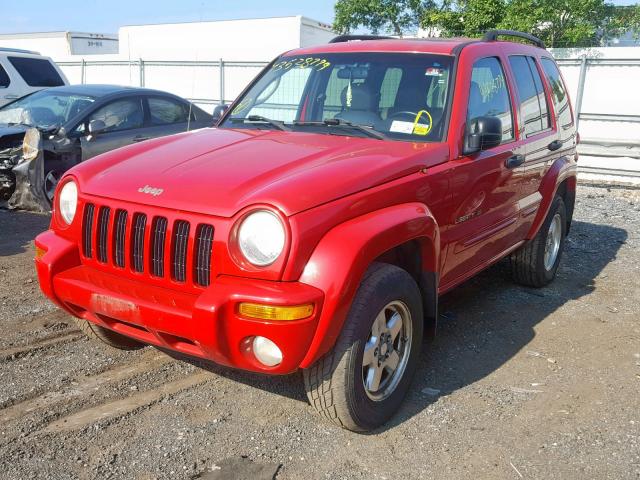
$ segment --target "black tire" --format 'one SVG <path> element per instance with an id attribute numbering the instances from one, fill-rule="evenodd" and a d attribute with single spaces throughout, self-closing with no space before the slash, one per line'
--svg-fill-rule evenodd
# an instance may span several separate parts
<path id="1" fill-rule="evenodd" d="M 383 424 L 396 413 L 406 395 L 416 368 L 423 338 L 423 313 L 421 295 L 417 284 L 407 272 L 393 265 L 374 263 L 367 271 L 359 287 L 340 335 L 334 348 L 303 373 L 306 392 L 311 405 L 322 415 L 343 428 L 358 432 L 366 432 Z M 363 377 L 363 354 L 374 320 L 392 301 L 400 305 L 410 314 L 411 338 L 402 349 L 408 355 L 403 372 L 398 374 L 395 386 L 386 397 L 378 400 L 371 399 L 365 388 Z"/>
<path id="2" fill-rule="evenodd" d="M 553 201 L 548 214 L 539 231 L 535 237 L 510 256 L 511 273 L 514 281 L 523 285 L 538 288 L 548 285 L 555 278 L 564 247 L 567 229 L 567 217 L 565 204 L 561 196 L 556 196 Z M 549 269 L 545 264 L 545 249 L 550 232 L 550 227 L 557 214 L 560 218 L 561 233 L 558 254 Z"/>
<path id="3" fill-rule="evenodd" d="M 145 345 L 135 340 L 85 320 L 74 317 L 74 320 L 81 331 L 92 340 L 100 342 L 103 345 L 121 350 L 136 350 L 144 347 Z"/>

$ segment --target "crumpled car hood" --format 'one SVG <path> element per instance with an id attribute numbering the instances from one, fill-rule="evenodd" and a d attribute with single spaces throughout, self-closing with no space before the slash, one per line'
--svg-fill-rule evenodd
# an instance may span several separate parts
<path id="1" fill-rule="evenodd" d="M 208 128 L 199 131 L 175 135 L 130 146 L 96 157 L 75 167 L 70 171 L 79 179 L 81 191 L 89 194 L 156 206 L 228 217 L 232 216 L 244 207 L 254 204 L 270 204 L 290 215 L 327 202 L 417 171 L 425 166 L 446 161 L 448 150 L 446 144 L 435 144 L 389 141 L 339 135 L 261 130 Z"/>

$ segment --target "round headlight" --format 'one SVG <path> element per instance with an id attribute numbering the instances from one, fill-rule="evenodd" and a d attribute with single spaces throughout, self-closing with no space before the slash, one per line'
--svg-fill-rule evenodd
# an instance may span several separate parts
<path id="1" fill-rule="evenodd" d="M 71 224 L 76 213 L 78 192 L 77 186 L 75 182 L 71 180 L 64 184 L 58 194 L 58 204 L 60 216 L 67 224 Z"/>
<path id="2" fill-rule="evenodd" d="M 238 244 L 241 251 L 245 258 L 251 263 L 257 266 L 266 266 L 272 264 L 279 256 L 282 252 L 285 244 L 285 230 L 279 218 L 272 212 L 265 210 L 259 210 L 247 216 L 240 226 L 238 233 Z"/>

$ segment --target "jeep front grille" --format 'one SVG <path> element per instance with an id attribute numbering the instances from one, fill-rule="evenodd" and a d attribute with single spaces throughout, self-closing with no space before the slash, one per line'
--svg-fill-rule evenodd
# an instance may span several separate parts
<path id="1" fill-rule="evenodd" d="M 208 286 L 210 282 L 210 264 L 213 236 L 213 227 L 210 225 L 202 224 L 198 226 L 195 242 L 195 279 L 196 283 L 202 286 Z"/>
<path id="2" fill-rule="evenodd" d="M 93 251 L 92 247 L 93 243 L 93 228 L 94 210 L 95 208 L 93 204 L 87 204 L 84 210 L 83 219 L 83 253 L 86 258 L 93 258 Z"/>
<path id="3" fill-rule="evenodd" d="M 171 280 L 181 283 L 190 283 L 205 287 L 211 283 L 211 260 L 213 248 L 214 227 L 210 224 L 197 222 L 193 224 L 186 220 L 126 208 L 112 208 L 108 206 L 85 203 L 82 224 L 82 253 L 85 259 L 92 260 L 105 267 L 113 267 L 116 271 L 126 269 L 139 274 L 162 278 L 170 276 Z"/>
<path id="4" fill-rule="evenodd" d="M 109 226 L 110 208 L 104 206 L 100 208 L 98 216 L 98 228 L 96 241 L 97 243 L 97 257 L 100 262 L 106 263 L 108 258 L 107 253 L 107 243 L 108 239 L 107 235 Z"/>
<path id="5" fill-rule="evenodd" d="M 145 242 L 144 242 L 146 222 L 147 218 L 145 214 L 139 213 L 134 214 L 132 239 L 131 243 L 132 247 L 131 258 L 131 265 L 134 271 L 141 273 L 144 271 L 144 250 Z"/>
<path id="6" fill-rule="evenodd" d="M 172 277 L 179 282 L 184 282 L 186 279 L 187 249 L 190 226 L 189 222 L 178 220 L 174 226 L 172 246 Z"/>
<path id="7" fill-rule="evenodd" d="M 125 265 L 125 238 L 128 216 L 127 211 L 120 209 L 116 213 L 114 230 L 113 247 L 113 256 L 115 265 L 123 269 Z"/>
<path id="8" fill-rule="evenodd" d="M 167 224 L 167 219 L 164 217 L 155 217 L 153 221 L 151 241 L 151 271 L 154 276 L 160 277 L 164 277 L 164 255 L 166 238 Z"/>

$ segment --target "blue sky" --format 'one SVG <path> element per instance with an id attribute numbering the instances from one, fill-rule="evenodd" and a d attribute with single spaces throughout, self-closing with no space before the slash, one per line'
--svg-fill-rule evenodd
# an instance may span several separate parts
<path id="1" fill-rule="evenodd" d="M 114 0 L 107 1 L 90 0 L 0 0 L 0 10 L 3 20 L 0 24 L 0 33 L 51 31 L 63 30 L 96 32 L 101 33 L 117 33 L 118 27 L 122 25 L 228 19 L 266 17 L 294 15 L 303 15 L 319 21 L 332 22 L 334 0 L 232 0 L 228 1 L 210 0 Z M 633 4 L 639 0 L 613 0 L 617 4 Z"/>

